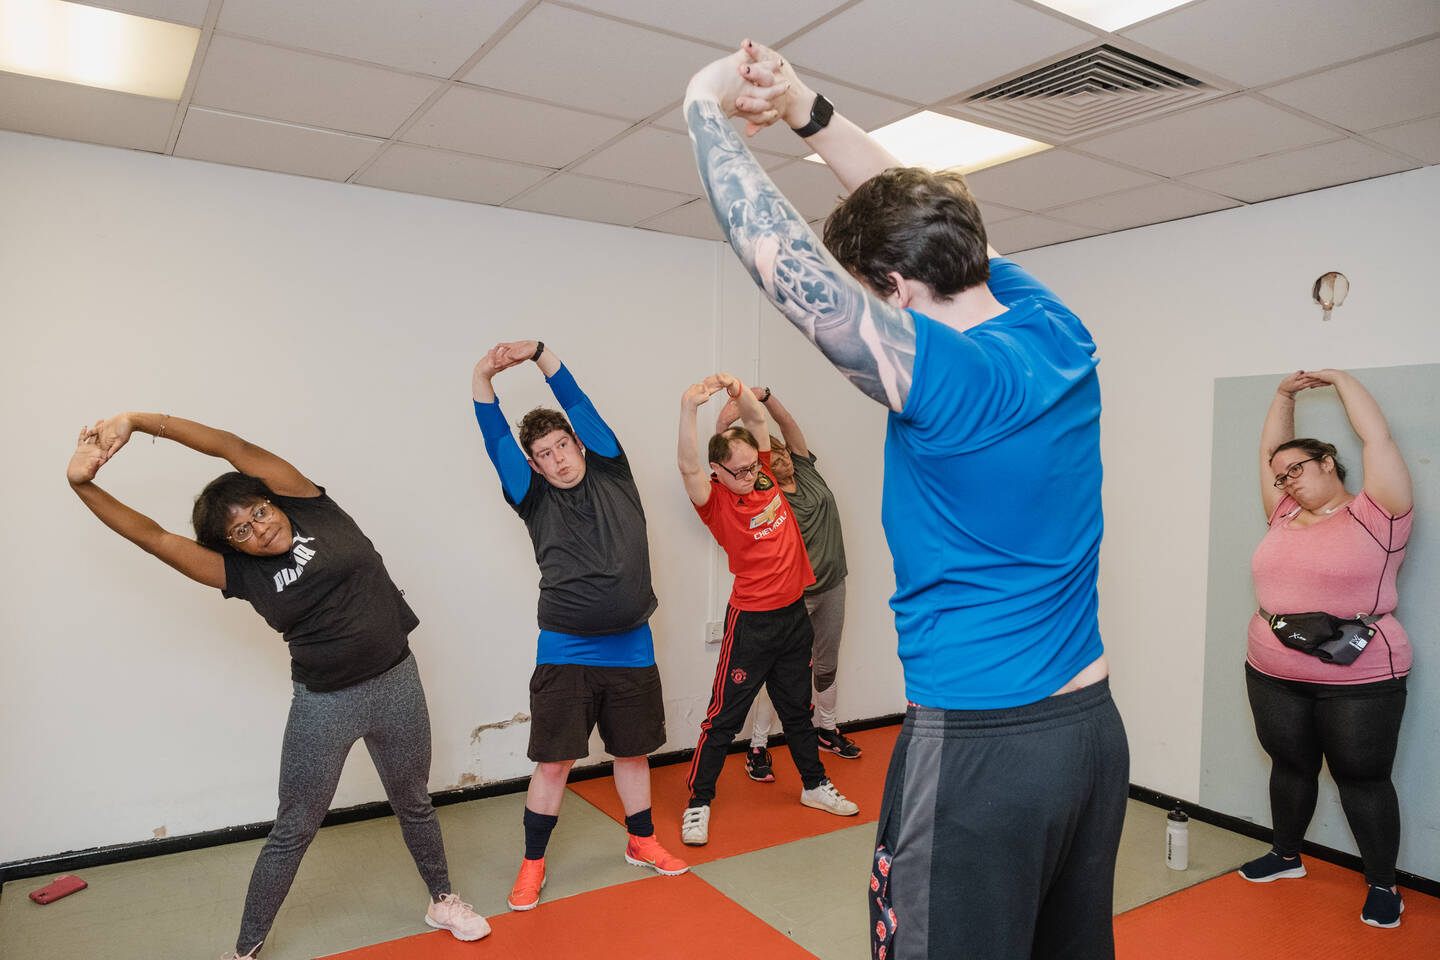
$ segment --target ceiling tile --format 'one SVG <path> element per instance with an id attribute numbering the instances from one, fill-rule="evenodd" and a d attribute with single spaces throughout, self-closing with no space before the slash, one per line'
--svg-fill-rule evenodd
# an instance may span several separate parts
<path id="1" fill-rule="evenodd" d="M 1034 215 L 1029 215 L 999 223 L 994 229 L 987 228 L 987 237 L 990 244 L 1003 254 L 1008 254 L 1093 235 L 1101 231 Z"/>
<path id="2" fill-rule="evenodd" d="M 453 86 L 402 136 L 405 141 L 432 145 L 469 153 L 557 168 L 565 166 L 626 129 L 630 125 L 627 121 L 576 111 L 462 85 Z"/>
<path id="3" fill-rule="evenodd" d="M 1440 3 L 1430 0 L 1217 0 L 1204 0 L 1119 33 L 1185 62 L 1245 86 L 1256 86 L 1364 55 L 1440 31 Z"/>
<path id="4" fill-rule="evenodd" d="M 355 182 L 367 185 L 420 194 L 492 204 L 501 204 L 550 175 L 551 170 L 403 144 L 393 144 Z"/>
<path id="5" fill-rule="evenodd" d="M 983 202 L 977 198 L 976 202 L 981 212 L 983 223 L 987 225 L 1026 215 L 1026 211 L 1008 207 L 998 204 Z"/>
<path id="6" fill-rule="evenodd" d="M 1104 162 L 1076 155 L 1061 149 L 1053 149 L 968 174 L 966 178 L 977 199 L 1033 211 L 1139 186 L 1154 181 L 1153 177 L 1120 168 Z"/>
<path id="7" fill-rule="evenodd" d="M 1368 132 L 1365 137 L 1394 148 L 1406 154 L 1431 164 L 1440 163 L 1440 116 Z"/>
<path id="8" fill-rule="evenodd" d="M 1344 140 L 1188 176 L 1185 180 L 1203 188 L 1248 202 L 1254 202 L 1365 179 L 1410 169 L 1417 165 L 1353 140 Z"/>
<path id="9" fill-rule="evenodd" d="M 670 37 L 571 9 L 541 3 L 461 79 L 469 83 L 530 95 L 547 101 L 642 120 L 683 96 L 686 84 L 694 72 L 723 53 L 716 48 Z"/>
<path id="10" fill-rule="evenodd" d="M 1078 149 L 1168 176 L 1176 176 L 1322 141 L 1336 139 L 1341 135 L 1332 129 L 1298 117 L 1286 111 L 1245 96 L 1238 96 L 1141 124 L 1076 145 Z"/>
<path id="11" fill-rule="evenodd" d="M 647 127 L 639 129 L 574 168 L 578 173 L 693 194 L 702 193 L 703 187 L 698 175 L 694 151 L 688 135 Z M 766 170 L 789 162 L 788 158 L 759 153 L 755 157 Z"/>
<path id="12" fill-rule="evenodd" d="M 398 3 L 386 0 L 226 0 L 216 29 L 269 41 L 382 64 L 407 70 L 449 78 L 526 0 L 488 0 L 482 4 L 469 0 L 427 0 L 423 3 Z"/>
<path id="13" fill-rule="evenodd" d="M 163 153 L 177 108 L 176 102 L 132 95 L 87 86 L 0 72 L 0 128 L 39 135 Z"/>
<path id="14" fill-rule="evenodd" d="M 438 82 L 382 69 L 218 35 L 211 42 L 193 99 L 193 103 L 266 118 L 388 138 L 436 88 Z"/>
<path id="15" fill-rule="evenodd" d="M 710 0 L 571 0 L 577 5 L 678 33 L 738 48 L 743 39 L 751 37 L 758 42 L 772 44 L 817 19 L 841 4 L 842 0 L 787 0 L 783 4 L 770 0 L 728 0 L 724 4 Z"/>
<path id="16" fill-rule="evenodd" d="M 807 161 L 796 161 L 774 171 L 770 175 L 776 186 L 807 221 L 826 217 L 844 196 L 845 190 L 828 166 Z"/>
<path id="17" fill-rule="evenodd" d="M 702 198 L 637 224 L 640 228 L 710 240 L 725 241 L 725 236 L 721 230 L 708 200 Z"/>
<path id="18" fill-rule="evenodd" d="M 797 64 L 876 91 L 924 103 L 938 102 L 1051 58 L 1074 47 L 1098 41 L 1098 35 L 1059 18 L 1007 0 L 969 0 L 965 2 L 897 4 L 891 0 L 864 0 L 787 45 L 783 52 Z"/>
<path id="19" fill-rule="evenodd" d="M 633 225 L 695 198 L 683 194 L 569 174 L 559 174 L 507 206 L 515 208 L 585 220 L 593 220 L 625 225 Z"/>
<path id="20" fill-rule="evenodd" d="M 865 130 L 872 130 L 895 121 L 914 112 L 916 108 L 901 101 L 882 97 L 844 85 L 802 75 L 802 79 L 812 88 L 824 94 L 833 104 L 838 112 Z M 813 152 L 807 143 L 791 131 L 785 124 L 776 122 L 747 141 L 752 148 L 795 157 L 803 157 Z M 683 133 L 689 132 L 680 104 L 676 107 L 654 122 L 657 126 Z M 735 127 L 743 133 L 744 121 L 735 121 Z"/>
<path id="21" fill-rule="evenodd" d="M 84 0 L 85 5 L 114 10 L 139 16 L 195 26 L 202 25 L 208 6 L 208 0 Z"/>
<path id="22" fill-rule="evenodd" d="M 1047 216 L 1084 226 L 1107 231 L 1122 230 L 1137 226 L 1178 219 L 1238 206 L 1237 201 L 1173 183 L 1160 183 L 1048 210 Z"/>
<path id="23" fill-rule="evenodd" d="M 1265 95 L 1351 130 L 1369 129 L 1433 115 L 1440 106 L 1440 38 L 1264 90 Z M 1440 3 L 1432 0 L 1435 9 L 1440 12 Z"/>
<path id="24" fill-rule="evenodd" d="M 264 120 L 192 107 L 187 112 L 174 152 L 177 156 L 339 181 L 344 181 L 378 150 L 384 141 L 281 122 Z"/>

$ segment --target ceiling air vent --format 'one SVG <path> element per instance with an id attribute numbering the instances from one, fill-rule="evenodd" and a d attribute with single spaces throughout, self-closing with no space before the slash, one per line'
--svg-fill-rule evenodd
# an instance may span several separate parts
<path id="1" fill-rule="evenodd" d="M 1056 144 L 1087 136 L 1116 125 L 1154 117 L 1218 95 L 1222 92 L 1186 75 L 1106 44 L 1052 63 L 968 97 L 950 108 L 961 114 L 1005 128 L 1018 130 L 1047 143 Z"/>

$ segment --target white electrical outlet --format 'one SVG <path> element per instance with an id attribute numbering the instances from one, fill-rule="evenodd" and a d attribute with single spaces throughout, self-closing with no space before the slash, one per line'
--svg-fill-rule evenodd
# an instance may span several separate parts
<path id="1" fill-rule="evenodd" d="M 721 643 L 724 637 L 724 629 L 723 622 L 719 621 L 712 621 L 707 623 L 706 628 L 706 643 L 712 644 Z"/>

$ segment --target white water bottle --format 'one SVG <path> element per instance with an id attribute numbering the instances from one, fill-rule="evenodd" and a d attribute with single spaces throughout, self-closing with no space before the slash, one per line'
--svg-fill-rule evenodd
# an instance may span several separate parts
<path id="1" fill-rule="evenodd" d="M 1167 817 L 1165 857 L 1167 866 L 1176 870 L 1185 870 L 1188 865 L 1188 817 L 1178 805 Z"/>

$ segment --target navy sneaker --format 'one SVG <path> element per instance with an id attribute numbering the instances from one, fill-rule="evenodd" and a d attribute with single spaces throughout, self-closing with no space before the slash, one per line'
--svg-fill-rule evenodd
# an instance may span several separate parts
<path id="1" fill-rule="evenodd" d="M 1281 879 L 1306 877 L 1306 871 L 1299 856 L 1292 858 L 1284 858 L 1272 850 L 1263 856 L 1248 862 L 1241 867 L 1238 872 L 1244 879 L 1254 882 L 1269 882 Z"/>
<path id="2" fill-rule="evenodd" d="M 773 772 L 770 752 L 764 747 L 751 747 L 747 753 L 746 762 L 746 770 L 750 779 L 759 782 L 773 782 L 775 778 Z"/>
<path id="3" fill-rule="evenodd" d="M 1394 928 L 1400 925 L 1400 916 L 1404 909 L 1404 903 L 1398 892 L 1392 892 L 1389 888 L 1376 885 L 1371 885 L 1360 917 L 1365 924 L 1382 928 Z"/>
<path id="4" fill-rule="evenodd" d="M 828 751 L 846 759 L 854 759 L 861 756 L 863 750 L 856 744 L 847 738 L 836 729 L 817 728 L 815 728 L 819 749 Z"/>

